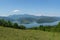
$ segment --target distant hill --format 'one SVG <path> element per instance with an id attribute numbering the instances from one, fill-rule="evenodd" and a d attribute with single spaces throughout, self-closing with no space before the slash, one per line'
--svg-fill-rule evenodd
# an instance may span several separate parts
<path id="1" fill-rule="evenodd" d="M 60 19 L 59 17 L 54 17 L 44 16 L 40 16 L 42 17 L 38 19 L 37 22 L 38 23 L 47 23 L 52 22 L 59 21 Z"/>
<path id="2" fill-rule="evenodd" d="M 9 20 L 15 23 L 16 21 L 16 23 L 27 24 L 34 22 L 39 23 L 46 23 L 58 21 L 60 20 L 60 17 L 55 17 L 43 16 L 37 16 L 25 14 L 23 15 L 11 15 L 7 17 L 4 17 L 0 16 L 0 20 L 1 19 Z"/>

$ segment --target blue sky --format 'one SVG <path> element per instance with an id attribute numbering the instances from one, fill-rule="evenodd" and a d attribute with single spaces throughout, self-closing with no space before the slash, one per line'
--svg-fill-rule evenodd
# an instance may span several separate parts
<path id="1" fill-rule="evenodd" d="M 39 16 L 41 15 L 48 16 L 60 16 L 60 0 L 0 0 L 0 16 L 6 16 L 16 14 L 27 14 Z"/>

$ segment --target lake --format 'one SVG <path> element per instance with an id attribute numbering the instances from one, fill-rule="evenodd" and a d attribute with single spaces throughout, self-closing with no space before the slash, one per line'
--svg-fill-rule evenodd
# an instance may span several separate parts
<path id="1" fill-rule="evenodd" d="M 57 22 L 45 23 L 38 23 L 34 22 L 29 24 L 20 24 L 26 26 L 28 28 L 34 27 L 42 25 L 45 26 L 49 26 L 47 25 L 53 26 L 58 24 L 58 22 L 60 22 L 60 21 L 56 21 Z"/>

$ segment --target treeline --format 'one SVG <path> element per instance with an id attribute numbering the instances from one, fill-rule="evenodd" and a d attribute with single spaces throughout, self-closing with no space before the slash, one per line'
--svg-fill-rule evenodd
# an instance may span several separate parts
<path id="1" fill-rule="evenodd" d="M 57 25 L 53 26 L 46 26 L 40 25 L 39 27 L 35 27 L 29 28 L 35 30 L 39 30 L 51 32 L 60 32 L 60 21 Z"/>
<path id="2" fill-rule="evenodd" d="M 52 26 L 46 26 L 40 25 L 39 27 L 35 27 L 27 28 L 26 27 L 22 25 L 18 25 L 17 23 L 12 23 L 11 21 L 3 20 L 5 19 L 0 19 L 0 26 L 13 28 L 20 29 L 25 29 L 32 30 L 30 29 L 35 30 L 41 30 L 51 32 L 49 31 L 56 32 L 60 32 L 60 23 L 59 21 L 58 25 Z"/>
<path id="3" fill-rule="evenodd" d="M 0 19 L 0 26 L 7 27 L 19 29 L 26 29 L 26 27 L 22 25 L 18 25 L 17 23 L 12 23 L 11 21 L 7 21 L 3 19 Z"/>

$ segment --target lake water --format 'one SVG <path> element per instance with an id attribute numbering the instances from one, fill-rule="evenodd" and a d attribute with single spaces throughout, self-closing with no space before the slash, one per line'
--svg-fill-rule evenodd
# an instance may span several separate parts
<path id="1" fill-rule="evenodd" d="M 58 23 L 59 22 L 60 22 L 60 21 L 56 21 L 57 22 L 47 23 L 39 23 L 41 24 L 34 22 L 30 24 L 20 24 L 26 26 L 28 28 L 38 26 L 42 25 L 45 26 L 51 25 L 49 26 L 57 25 Z"/>

